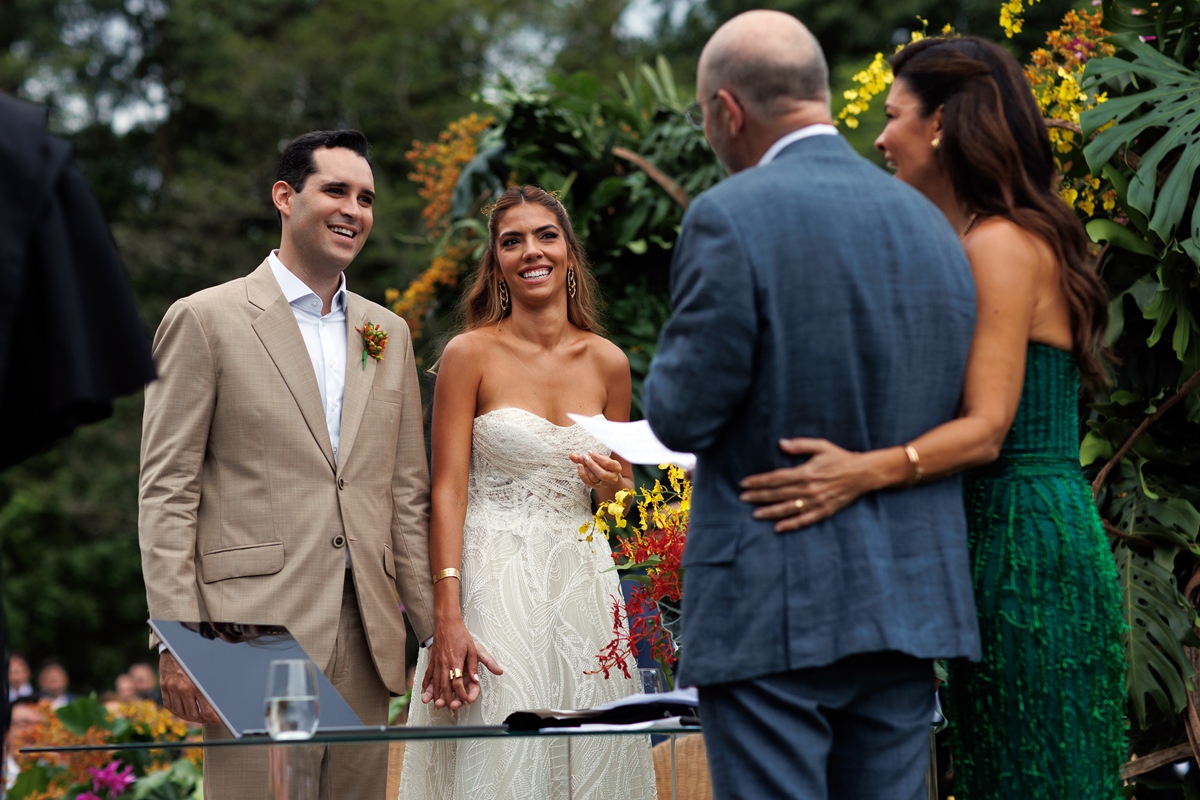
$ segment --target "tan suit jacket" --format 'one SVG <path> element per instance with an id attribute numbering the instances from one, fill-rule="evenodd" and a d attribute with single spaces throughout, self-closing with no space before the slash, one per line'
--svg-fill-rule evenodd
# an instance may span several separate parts
<path id="1" fill-rule="evenodd" d="M 406 692 L 403 622 L 397 592 L 421 641 L 432 635 L 433 609 L 428 550 L 429 477 L 423 435 L 422 405 L 411 340 L 405 321 L 384 308 L 350 292 L 347 307 L 347 363 L 338 460 L 334 460 L 313 366 L 292 311 L 265 260 L 252 274 L 179 300 L 169 309 L 156 334 L 152 348 L 160 379 L 146 388 L 139 501 L 139 533 L 150 618 L 287 625 L 319 667 L 325 669 L 334 651 L 348 546 L 364 627 L 379 675 L 392 693 Z M 360 328 L 369 320 L 389 334 L 383 360 L 362 359 Z"/>

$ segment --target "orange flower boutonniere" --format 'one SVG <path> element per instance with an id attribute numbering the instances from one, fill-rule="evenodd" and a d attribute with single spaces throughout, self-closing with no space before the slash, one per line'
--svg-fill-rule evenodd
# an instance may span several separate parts
<path id="1" fill-rule="evenodd" d="M 375 325 L 368 321 L 363 328 L 354 328 L 363 338 L 362 366 L 365 370 L 368 355 L 378 361 L 383 360 L 383 354 L 387 344 L 388 334 L 380 327 Z"/>

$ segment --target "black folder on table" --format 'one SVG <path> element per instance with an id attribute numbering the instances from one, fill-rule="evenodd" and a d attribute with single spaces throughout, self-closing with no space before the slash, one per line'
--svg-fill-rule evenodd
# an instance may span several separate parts
<path id="1" fill-rule="evenodd" d="M 274 660 L 285 659 L 311 660 L 285 626 L 257 625 L 233 623 L 185 622 L 151 619 L 149 625 L 171 652 L 235 737 L 267 733 L 264 714 L 269 663 Z M 318 667 L 316 671 L 319 694 L 319 720 L 317 732 L 360 731 L 367 729 Z"/>

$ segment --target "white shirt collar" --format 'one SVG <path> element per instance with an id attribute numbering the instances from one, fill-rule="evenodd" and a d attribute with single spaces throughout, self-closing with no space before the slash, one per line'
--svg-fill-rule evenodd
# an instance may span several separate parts
<path id="1" fill-rule="evenodd" d="M 268 257 L 268 261 L 274 276 L 289 304 L 293 304 L 298 300 L 311 296 L 315 296 L 315 292 L 289 270 L 278 258 L 278 250 L 273 250 Z M 346 280 L 343 272 L 339 277 L 339 287 L 334 296 L 331 308 L 332 312 L 345 310 L 347 299 Z"/>
<path id="2" fill-rule="evenodd" d="M 831 124 L 820 123 L 806 126 L 793 131 L 776 141 L 762 156 L 757 166 L 765 166 L 775 159 L 782 150 L 796 141 L 816 135 L 838 135 L 838 129 Z"/>

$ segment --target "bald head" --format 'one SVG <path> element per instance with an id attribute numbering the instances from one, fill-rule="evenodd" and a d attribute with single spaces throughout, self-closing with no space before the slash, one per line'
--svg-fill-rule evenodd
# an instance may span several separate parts
<path id="1" fill-rule="evenodd" d="M 779 11 L 756 10 L 741 14 L 728 21 L 715 32 L 702 51 L 698 67 L 698 88 L 708 95 L 723 87 L 731 90 L 759 116 L 769 119 L 793 110 L 798 104 L 819 102 L 826 105 L 829 101 L 828 70 L 820 45 L 808 29 L 793 16 Z"/>

